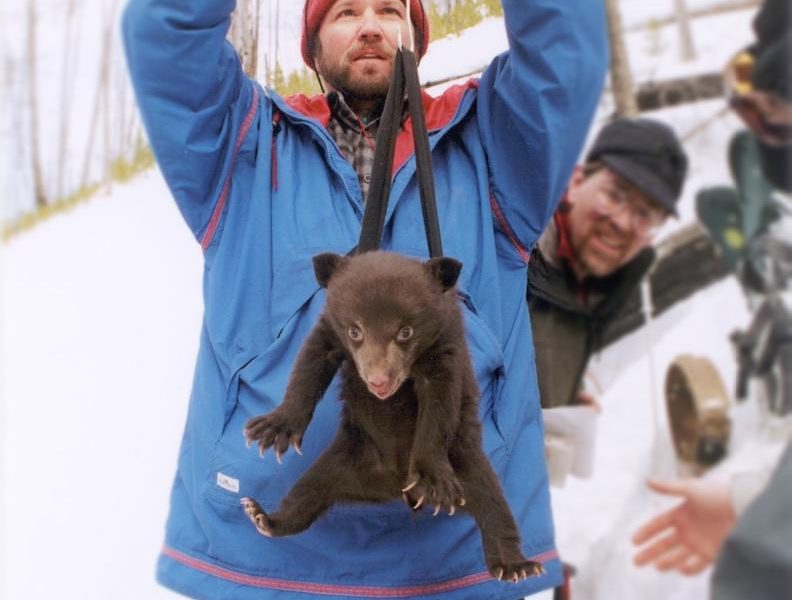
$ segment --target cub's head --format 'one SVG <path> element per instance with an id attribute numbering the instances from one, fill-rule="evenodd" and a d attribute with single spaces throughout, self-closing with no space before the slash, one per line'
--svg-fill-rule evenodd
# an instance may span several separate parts
<path id="1" fill-rule="evenodd" d="M 355 363 L 358 374 L 372 394 L 383 400 L 393 395 L 410 375 L 415 360 L 438 340 L 442 332 L 450 327 L 461 328 L 458 304 L 453 290 L 462 267 L 460 262 L 451 258 L 436 258 L 422 262 L 391 253 L 376 251 L 350 257 L 327 253 L 316 256 L 313 260 L 317 282 L 327 289 L 326 316 Z"/>

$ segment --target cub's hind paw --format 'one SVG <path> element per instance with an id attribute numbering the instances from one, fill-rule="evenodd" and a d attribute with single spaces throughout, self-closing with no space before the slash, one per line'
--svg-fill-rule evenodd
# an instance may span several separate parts
<path id="1" fill-rule="evenodd" d="M 507 582 L 517 583 L 522 580 L 532 577 L 543 575 L 545 570 L 541 563 L 526 560 L 507 564 L 495 564 L 490 566 L 489 571 L 492 576 L 496 579 Z"/>
<path id="2" fill-rule="evenodd" d="M 256 501 L 250 498 L 245 497 L 239 501 L 248 517 L 255 526 L 258 532 L 267 537 L 272 537 L 272 529 L 271 522 L 267 515 Z"/>

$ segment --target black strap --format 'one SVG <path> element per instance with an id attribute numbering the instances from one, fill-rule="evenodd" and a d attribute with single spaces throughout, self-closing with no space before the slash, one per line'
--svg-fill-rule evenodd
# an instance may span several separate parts
<path id="1" fill-rule="evenodd" d="M 403 102 L 406 89 L 409 112 L 412 119 L 417 175 L 426 236 L 430 257 L 441 257 L 443 254 L 436 203 L 428 137 L 421 98 L 421 93 L 417 70 L 417 61 L 413 52 L 405 49 L 398 49 L 394 59 L 392 75 L 377 135 L 371 182 L 365 208 L 358 248 L 359 253 L 380 249 L 391 186 L 393 162 L 396 142 L 401 124 Z"/>

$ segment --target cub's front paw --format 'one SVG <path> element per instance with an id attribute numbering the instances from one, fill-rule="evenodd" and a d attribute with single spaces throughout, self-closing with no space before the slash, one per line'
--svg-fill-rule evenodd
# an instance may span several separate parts
<path id="1" fill-rule="evenodd" d="M 417 468 L 411 469 L 408 478 L 408 483 L 402 490 L 404 499 L 414 510 L 418 510 L 424 505 L 433 505 L 435 517 L 441 510 L 445 510 L 450 515 L 454 515 L 457 508 L 465 506 L 462 486 L 451 468 L 448 464 L 446 467 L 437 469 Z"/>
<path id="2" fill-rule="evenodd" d="M 270 519 L 257 502 L 250 498 L 245 497 L 239 501 L 248 517 L 255 526 L 259 533 L 267 537 L 272 537 L 272 529 Z"/>
<path id="3" fill-rule="evenodd" d="M 277 461 L 280 463 L 290 444 L 298 454 L 302 454 L 301 447 L 304 432 L 308 424 L 305 419 L 296 418 L 281 407 L 265 415 L 250 419 L 243 430 L 249 448 L 254 443 L 258 444 L 260 455 L 264 454 L 269 447 L 274 448 Z"/>

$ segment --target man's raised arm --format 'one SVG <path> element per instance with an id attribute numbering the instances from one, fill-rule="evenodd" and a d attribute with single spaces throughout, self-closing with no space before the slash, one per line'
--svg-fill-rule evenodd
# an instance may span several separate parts
<path id="1" fill-rule="evenodd" d="M 601 92 L 607 65 L 607 41 L 603 3 L 598 0 L 502 0 L 510 50 L 496 58 L 484 74 L 480 82 L 478 117 L 490 168 L 495 213 L 500 227 L 512 241 L 527 250 L 539 236 L 562 195 L 584 141 Z"/>
<path id="2" fill-rule="evenodd" d="M 224 177 L 233 159 L 235 140 L 245 115 L 252 108 L 253 86 L 243 73 L 235 49 L 225 40 L 235 0 L 129 0 L 122 22 L 124 44 L 134 89 L 151 144 L 159 165 L 185 219 L 196 237 L 200 238 L 207 226 Z"/>

